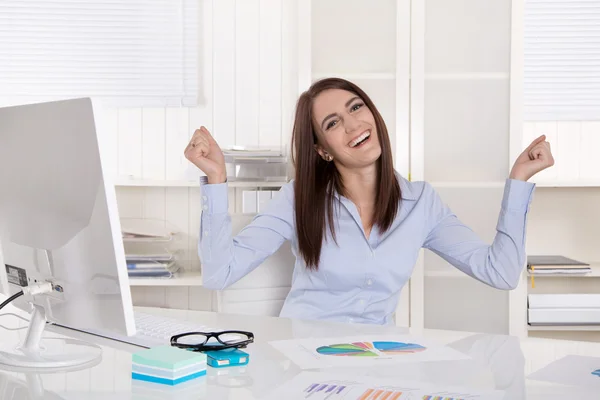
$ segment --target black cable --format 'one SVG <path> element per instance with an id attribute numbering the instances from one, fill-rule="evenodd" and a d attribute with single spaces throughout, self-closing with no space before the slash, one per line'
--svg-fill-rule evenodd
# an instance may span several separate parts
<path id="1" fill-rule="evenodd" d="M 0 305 L 0 310 L 13 301 L 19 297 L 24 295 L 23 291 L 21 291 L 10 297 Z"/>

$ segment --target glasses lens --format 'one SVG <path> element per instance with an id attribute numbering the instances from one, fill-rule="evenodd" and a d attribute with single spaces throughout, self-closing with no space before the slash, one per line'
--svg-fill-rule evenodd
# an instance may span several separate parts
<path id="1" fill-rule="evenodd" d="M 248 336 L 244 334 L 238 333 L 226 333 L 219 335 L 219 340 L 228 344 L 234 344 L 246 341 L 248 340 Z"/>
<path id="2" fill-rule="evenodd" d="M 210 338 L 206 344 L 214 346 L 219 346 L 225 344 L 232 344 L 234 345 L 248 340 L 248 336 L 243 334 L 235 333 L 223 333 L 218 336 L 218 340 L 214 337 Z"/>
<path id="3" fill-rule="evenodd" d="M 178 338 L 177 341 L 178 344 L 189 345 L 201 345 L 205 343 L 207 339 L 205 335 L 197 334 L 191 334 L 193 335 L 188 335 Z"/>

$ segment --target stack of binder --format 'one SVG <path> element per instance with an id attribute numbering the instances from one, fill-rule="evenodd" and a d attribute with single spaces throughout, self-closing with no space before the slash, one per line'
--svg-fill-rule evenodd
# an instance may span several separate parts
<path id="1" fill-rule="evenodd" d="M 549 256 L 528 256 L 527 263 L 528 272 L 532 275 L 550 275 L 554 274 L 577 275 L 587 274 L 592 272 L 589 264 L 562 256 L 551 255 Z"/>
<path id="2" fill-rule="evenodd" d="M 134 278 L 141 277 L 171 278 L 179 268 L 177 261 L 177 252 L 171 251 L 168 246 L 176 232 L 166 228 L 166 223 L 160 220 L 138 219 L 122 219 L 121 224 L 127 267 L 129 276 Z"/>

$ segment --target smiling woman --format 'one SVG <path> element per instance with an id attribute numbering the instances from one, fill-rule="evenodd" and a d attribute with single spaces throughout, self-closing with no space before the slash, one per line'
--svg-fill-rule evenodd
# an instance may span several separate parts
<path id="1" fill-rule="evenodd" d="M 339 194 L 353 201 L 358 208 L 364 235 L 368 239 L 373 226 L 377 225 L 382 233 L 388 230 L 396 215 L 400 198 L 400 188 L 394 172 L 390 140 L 385 123 L 379 112 L 367 94 L 354 84 L 342 79 L 331 78 L 317 82 L 299 98 L 293 131 L 292 140 L 297 186 L 303 190 L 295 190 L 295 207 L 296 225 L 303 228 L 297 230 L 299 252 L 305 260 L 308 268 L 318 268 L 323 238 L 326 232 L 326 219 L 333 240 L 336 241 L 334 209 L 335 194 Z"/>
<path id="2" fill-rule="evenodd" d="M 518 157 L 506 183 L 495 237 L 491 245 L 484 242 L 451 211 L 428 183 L 409 181 L 395 172 L 387 128 L 379 112 L 367 94 L 351 82 L 334 77 L 314 83 L 298 100 L 292 138 L 295 179 L 282 187 L 280 194 L 235 237 L 231 236 L 231 219 L 228 213 L 226 171 L 222 153 L 217 143 L 204 127 L 195 132 L 185 151 L 186 157 L 207 174 L 201 183 L 203 198 L 199 252 L 203 268 L 204 286 L 211 289 L 222 289 L 236 282 L 258 266 L 287 240 L 291 241 L 296 260 L 292 286 L 280 315 L 286 317 L 383 324 L 392 323 L 400 291 L 409 279 L 421 248 L 430 249 L 471 277 L 498 289 L 512 289 L 517 285 L 525 262 L 525 236 L 527 215 L 534 185 L 526 182 L 531 176 L 553 164 L 552 154 L 544 136 L 537 139 Z"/>

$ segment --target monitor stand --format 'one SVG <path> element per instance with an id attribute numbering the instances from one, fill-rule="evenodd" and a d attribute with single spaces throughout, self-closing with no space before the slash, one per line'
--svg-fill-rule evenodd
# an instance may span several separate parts
<path id="1" fill-rule="evenodd" d="M 69 338 L 42 338 L 46 323 L 45 311 L 43 307 L 34 304 L 33 309 L 26 336 L 21 346 L 12 349 L 4 340 L 0 345 L 0 370 L 8 367 L 42 369 L 76 367 L 95 362 L 101 358 L 102 354 L 101 348 L 93 344 Z"/>

